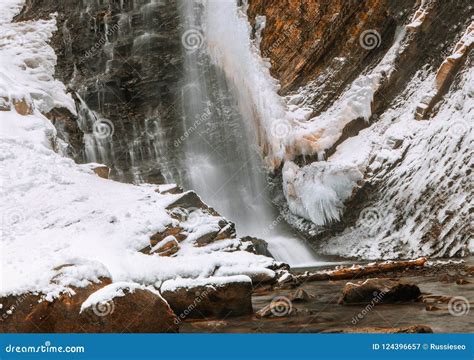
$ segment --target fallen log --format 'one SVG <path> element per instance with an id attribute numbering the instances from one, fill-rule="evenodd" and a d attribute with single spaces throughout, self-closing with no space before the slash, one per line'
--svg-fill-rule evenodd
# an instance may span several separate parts
<path id="1" fill-rule="evenodd" d="M 306 272 L 300 275 L 296 275 L 295 277 L 298 282 L 319 281 L 353 279 L 360 278 L 368 275 L 381 273 L 410 268 L 423 267 L 427 260 L 423 257 L 414 260 L 400 261 L 387 261 L 379 263 L 372 263 L 365 265 L 353 265 L 350 267 L 343 267 L 332 270 L 325 270 L 314 272 Z"/>

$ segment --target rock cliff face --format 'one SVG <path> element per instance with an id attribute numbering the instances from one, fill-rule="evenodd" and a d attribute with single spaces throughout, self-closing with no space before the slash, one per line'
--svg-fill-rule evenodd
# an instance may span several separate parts
<path id="1" fill-rule="evenodd" d="M 472 52 L 473 40 L 472 19 L 474 8 L 465 1 L 330 1 L 321 0 L 301 1 L 283 1 L 249 0 L 248 11 L 261 52 L 271 62 L 271 74 L 281 82 L 280 94 L 288 97 L 290 106 L 304 109 L 306 115 L 302 127 L 316 130 L 307 131 L 287 147 L 287 158 L 295 162 L 283 167 L 283 186 L 291 213 L 286 217 L 306 235 L 321 253 L 370 257 L 405 257 L 421 254 L 436 256 L 453 256 L 466 254 L 472 231 L 472 162 L 472 84 Z M 329 201 L 316 194 L 321 183 L 333 188 L 337 197 L 332 222 L 330 214 L 323 214 L 325 226 L 314 226 L 321 217 L 315 216 L 314 203 Z M 353 164 L 363 177 L 338 175 L 355 171 Z M 336 187 L 346 186 L 347 180 L 351 183 L 346 194 Z M 360 92 L 369 81 L 368 93 Z M 362 105 L 368 106 L 363 112 L 357 109 Z"/>
<path id="2" fill-rule="evenodd" d="M 92 161 L 106 163 L 112 170 L 112 178 L 128 181 L 164 182 L 165 171 L 170 177 L 178 166 L 179 158 L 172 155 L 177 151 L 172 142 L 180 136 L 180 85 L 182 70 L 182 63 L 180 35 L 180 20 L 176 1 L 157 2 L 143 1 L 105 1 L 101 2 L 76 0 L 65 2 L 46 0 L 28 0 L 17 21 L 50 17 L 51 13 L 57 12 L 57 30 L 51 42 L 58 58 L 55 75 L 73 92 L 79 111 L 79 117 L 51 115 L 53 120 L 63 136 L 72 145 L 72 155 L 79 161 Z M 156 158 L 161 160 L 157 167 Z"/>

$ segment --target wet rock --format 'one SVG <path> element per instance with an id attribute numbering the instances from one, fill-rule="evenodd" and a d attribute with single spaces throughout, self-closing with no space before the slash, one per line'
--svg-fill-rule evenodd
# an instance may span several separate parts
<path id="1" fill-rule="evenodd" d="M 64 2 L 52 0 L 27 0 L 16 21 L 49 19 L 51 13 L 57 13 L 57 28 L 50 41 L 57 57 L 55 77 L 81 96 L 90 109 L 99 113 L 115 125 L 114 135 L 109 140 L 114 153 L 114 161 L 110 163 L 112 176 L 119 176 L 121 181 L 130 182 L 138 171 L 146 183 L 166 183 L 164 173 L 170 173 L 177 178 L 178 172 L 177 165 L 182 157 L 182 149 L 173 144 L 182 134 L 181 126 L 175 126 L 180 123 L 182 109 L 175 105 L 181 97 L 181 87 L 177 86 L 182 75 L 184 58 L 181 37 L 179 9 L 176 1 L 166 2 L 156 2 L 143 13 L 144 2 L 123 2 L 110 1 L 89 3 L 80 1 Z M 159 143 L 170 162 L 156 162 L 153 146 L 157 134 L 155 127 L 158 117 L 162 133 L 167 132 Z M 141 162 L 137 164 L 131 156 L 123 156 L 131 150 L 132 128 L 139 132 L 148 135 L 136 137 L 134 148 L 139 149 Z M 111 59 L 111 51 L 117 55 Z M 99 157 L 100 163 L 107 160 Z"/>
<path id="2" fill-rule="evenodd" d="M 264 318 L 283 317 L 290 316 L 296 312 L 292 304 L 291 300 L 285 297 L 277 297 L 272 300 L 272 302 L 256 312 L 256 318 Z"/>
<path id="3" fill-rule="evenodd" d="M 161 290 L 162 295 L 177 315 L 180 321 L 190 318 L 214 318 L 221 319 L 229 317 L 245 315 L 253 313 L 251 298 L 252 292 L 252 284 L 249 278 L 239 276 L 233 281 L 231 276 L 225 282 L 215 281 L 211 278 L 204 281 L 204 283 L 198 283 L 193 284 L 192 280 L 188 283 L 181 285 L 175 286 L 172 281 L 163 283 Z"/>
<path id="4" fill-rule="evenodd" d="M 294 293 L 290 295 L 289 299 L 293 302 L 308 302 L 313 298 L 302 288 L 298 288 Z"/>
<path id="5" fill-rule="evenodd" d="M 364 281 L 359 281 L 355 283 L 350 282 L 345 285 L 343 289 L 341 298 L 339 300 L 339 304 L 346 304 L 369 303 L 373 302 L 380 303 L 391 303 L 395 302 L 416 300 L 421 294 L 420 290 L 417 285 L 405 283 L 397 280 L 383 279 L 376 279 L 368 279 Z"/>
<path id="6" fill-rule="evenodd" d="M 268 243 L 264 240 L 248 236 L 246 236 L 240 239 L 243 241 L 248 241 L 252 243 L 252 248 L 250 251 L 258 255 L 268 256 L 269 257 L 273 257 L 268 249 Z"/>
<path id="7" fill-rule="evenodd" d="M 470 281 L 467 280 L 463 278 L 460 278 L 456 280 L 456 284 L 459 285 L 463 285 L 470 284 Z"/>
<path id="8" fill-rule="evenodd" d="M 209 209 L 209 208 L 194 191 L 189 191 L 185 193 L 180 197 L 169 205 L 168 205 L 167 209 L 172 209 L 178 207 L 188 209 L 192 208 Z"/>
<path id="9" fill-rule="evenodd" d="M 58 137 L 67 142 L 69 146 L 67 149 L 68 155 L 77 160 L 82 161 L 82 151 L 84 143 L 84 134 L 79 127 L 78 118 L 67 109 L 62 107 L 58 108 L 54 108 L 47 113 L 44 114 L 52 123 L 56 128 Z"/>

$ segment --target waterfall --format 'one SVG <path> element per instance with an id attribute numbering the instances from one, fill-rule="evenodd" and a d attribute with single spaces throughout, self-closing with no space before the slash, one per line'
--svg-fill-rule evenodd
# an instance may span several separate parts
<path id="1" fill-rule="evenodd" d="M 257 145 L 257 119 L 251 103 L 256 90 L 230 82 L 228 69 L 216 64 L 208 50 L 204 30 L 208 17 L 205 11 L 209 2 L 198 0 L 177 0 L 176 9 L 159 0 L 113 4 L 117 16 L 105 16 L 103 27 L 94 16 L 91 23 L 104 47 L 102 52 L 92 51 L 92 57 L 87 61 L 90 78 L 82 80 L 76 92 L 79 100 L 79 126 L 84 134 L 84 148 L 83 161 L 104 163 L 111 168 L 111 178 L 124 182 L 174 182 L 187 189 L 193 189 L 210 205 L 223 215 L 236 223 L 238 235 L 258 237 L 268 241 L 270 251 L 276 258 L 293 266 L 322 264 L 307 245 L 295 235 L 276 209 L 269 193 L 266 169 L 261 158 L 261 150 Z M 238 47 L 227 52 L 232 64 L 239 63 L 242 48 L 242 40 Z M 97 11 L 99 5 L 90 0 L 85 13 Z M 236 27 L 240 40 L 247 37 Z M 276 111 L 269 111 L 272 117 L 280 115 Z M 236 5 L 231 0 L 218 3 Z M 270 108 L 263 103 L 261 107 Z"/>
<path id="2" fill-rule="evenodd" d="M 208 54 L 204 36 L 203 9 L 204 4 L 200 1 L 181 0 L 180 8 L 183 26 L 182 41 L 185 49 L 184 84 L 182 88 L 183 122 L 184 134 L 176 145 L 181 147 L 186 156 L 186 178 L 182 180 L 186 187 L 195 190 L 204 200 L 222 214 L 235 222 L 240 236 L 246 235 L 260 237 L 268 241 L 270 251 L 277 259 L 295 266 L 322 264 L 308 246 L 292 232 L 277 211 L 269 195 L 266 173 L 257 145 L 255 121 L 250 114 L 241 112 L 237 100 L 239 96 L 228 82 L 225 73 L 215 65 Z"/>

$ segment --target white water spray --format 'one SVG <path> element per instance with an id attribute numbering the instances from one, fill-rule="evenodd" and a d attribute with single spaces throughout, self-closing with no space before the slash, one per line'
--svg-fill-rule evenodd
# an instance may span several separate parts
<path id="1" fill-rule="evenodd" d="M 277 259 L 288 263 L 293 266 L 319 265 L 323 262 L 317 259 L 309 247 L 300 239 L 294 235 L 278 214 L 269 196 L 265 172 L 256 143 L 255 113 L 241 110 L 252 108 L 252 104 L 242 104 L 251 94 L 242 95 L 235 92 L 247 90 L 233 86 L 228 80 L 229 75 L 213 63 L 209 54 L 205 36 L 205 15 L 207 2 L 182 0 L 180 9 L 184 25 L 182 40 L 186 52 L 185 65 L 185 83 L 182 94 L 185 136 L 184 149 L 186 156 L 188 175 L 184 182 L 202 196 L 204 200 L 225 216 L 236 222 L 238 232 L 240 236 L 247 235 L 260 237 L 268 241 L 270 251 Z M 234 59 L 233 63 L 246 60 L 248 54 L 239 54 L 239 51 L 231 51 L 228 56 L 242 56 L 242 59 Z M 234 6 L 231 1 L 222 1 L 219 3 Z M 236 44 L 236 50 L 242 49 L 242 44 Z"/>

